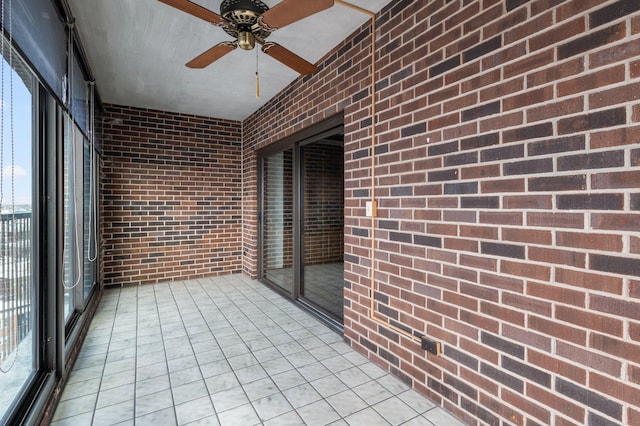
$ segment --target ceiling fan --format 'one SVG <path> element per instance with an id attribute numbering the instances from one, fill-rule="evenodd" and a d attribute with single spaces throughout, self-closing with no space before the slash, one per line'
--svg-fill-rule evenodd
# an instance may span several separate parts
<path id="1" fill-rule="evenodd" d="M 300 20 L 333 6 L 335 0 L 283 0 L 271 9 L 260 0 L 223 0 L 220 7 L 220 15 L 189 0 L 158 0 L 161 2 L 220 27 L 236 40 L 220 43 L 201 54 L 185 65 L 191 68 L 202 68 L 206 67 L 238 47 L 244 50 L 252 50 L 255 46 L 256 42 L 261 45 L 263 52 L 299 73 L 304 75 L 311 74 L 316 71 L 316 66 L 280 45 L 265 40 L 273 31 Z"/>

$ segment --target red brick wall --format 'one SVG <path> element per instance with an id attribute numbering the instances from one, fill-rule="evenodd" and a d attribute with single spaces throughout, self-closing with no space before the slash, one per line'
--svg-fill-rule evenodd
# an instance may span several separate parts
<path id="1" fill-rule="evenodd" d="M 102 209 L 104 254 L 103 275 L 104 285 L 130 285 L 161 282 L 173 279 L 189 279 L 241 271 L 241 192 L 242 184 L 241 161 L 241 125 L 237 122 L 149 110 L 108 105 L 103 122 L 103 170 Z"/>
<path id="2" fill-rule="evenodd" d="M 346 280 L 345 337 L 352 346 L 461 417 L 470 424 L 640 424 L 640 412 L 640 92 L 640 3 L 635 0 L 437 0 L 429 1 L 394 1 L 377 17 L 376 192 L 379 208 L 376 229 L 376 315 L 418 335 L 425 334 L 443 343 L 443 356 L 427 355 L 416 342 L 369 319 L 372 232 L 364 207 L 371 194 L 369 25 L 364 26 L 323 60 L 317 74 L 298 80 L 244 123 L 245 238 L 243 270 L 255 275 L 258 255 L 256 243 L 256 150 L 337 113 L 345 114 L 345 276 Z"/>

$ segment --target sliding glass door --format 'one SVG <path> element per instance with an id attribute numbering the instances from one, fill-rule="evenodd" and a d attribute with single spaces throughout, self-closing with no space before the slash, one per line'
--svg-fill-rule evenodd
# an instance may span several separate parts
<path id="1" fill-rule="evenodd" d="M 343 323 L 344 190 L 344 153 L 342 127 L 336 126 L 297 140 L 286 141 L 264 151 L 260 155 L 261 188 L 260 201 L 260 277 L 264 282 L 336 323 Z"/>

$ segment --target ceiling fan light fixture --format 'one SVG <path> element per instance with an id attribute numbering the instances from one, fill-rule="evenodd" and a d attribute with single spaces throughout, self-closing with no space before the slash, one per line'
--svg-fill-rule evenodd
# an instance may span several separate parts
<path id="1" fill-rule="evenodd" d="M 249 31 L 240 31 L 237 38 L 239 47 L 244 50 L 252 50 L 255 46 L 255 37 L 253 33 Z"/>

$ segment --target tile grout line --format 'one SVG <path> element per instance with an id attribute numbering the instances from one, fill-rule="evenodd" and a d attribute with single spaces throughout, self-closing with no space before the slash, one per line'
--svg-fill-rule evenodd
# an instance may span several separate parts
<path id="1" fill-rule="evenodd" d="M 96 418 L 95 418 L 98 407 L 97 407 L 100 396 L 100 394 L 109 356 L 109 350 L 111 346 L 118 311 L 120 304 L 122 293 L 122 289 L 118 287 L 118 296 L 116 305 L 113 312 L 113 317 L 111 325 L 111 330 L 109 334 L 109 341 L 107 345 L 107 350 L 105 354 L 105 357 L 101 375 L 100 376 L 100 381 L 96 395 L 96 399 L 94 403 L 94 408 L 91 417 L 91 425 L 95 422 Z"/>
<path id="2" fill-rule="evenodd" d="M 167 369 L 167 376 L 169 383 L 169 388 L 171 396 L 173 412 L 177 423 L 177 415 L 176 406 L 173 394 L 171 383 L 171 377 L 169 365 L 169 360 L 167 359 L 165 339 L 163 330 L 162 325 L 162 319 L 159 307 L 158 299 L 157 294 L 157 290 L 156 286 L 153 286 L 153 295 L 155 302 L 156 311 L 158 315 L 158 326 L 161 339 L 165 362 L 165 365 Z M 136 373 L 136 380 L 135 384 L 137 389 L 137 370 Z M 153 413 L 162 410 L 157 410 L 144 415 Z M 134 426 L 136 421 L 134 416 Z M 137 347 L 137 341 L 136 344 Z"/>
<path id="3" fill-rule="evenodd" d="M 231 369 L 239 385 L 260 422 L 263 423 L 252 402 L 235 370 L 237 370 L 229 363 L 229 359 L 222 348 L 217 339 L 213 330 L 211 330 L 209 323 L 205 320 L 208 329 L 211 333 L 218 346 L 220 347 L 225 360 Z M 231 326 L 235 332 L 239 335 L 227 316 L 218 306 L 212 298 L 208 291 L 205 290 L 201 282 L 202 279 L 196 279 L 194 281 L 202 291 L 213 304 L 218 309 L 220 313 Z M 196 299 L 193 298 L 193 295 L 189 288 L 185 284 L 185 287 L 196 306 L 203 319 L 202 310 Z M 219 415 L 212 398 L 213 395 L 209 394 L 215 414 L 220 424 L 221 424 Z M 227 298 L 236 308 L 242 311 L 232 299 Z M 246 347 L 252 355 L 253 353 L 250 348 Z M 207 280 L 210 284 L 212 280 L 208 279 Z M 239 407 L 235 407 L 225 411 L 237 408 Z M 242 344 L 246 345 L 243 339 Z M 218 288 L 217 284 L 215 288 Z"/>

